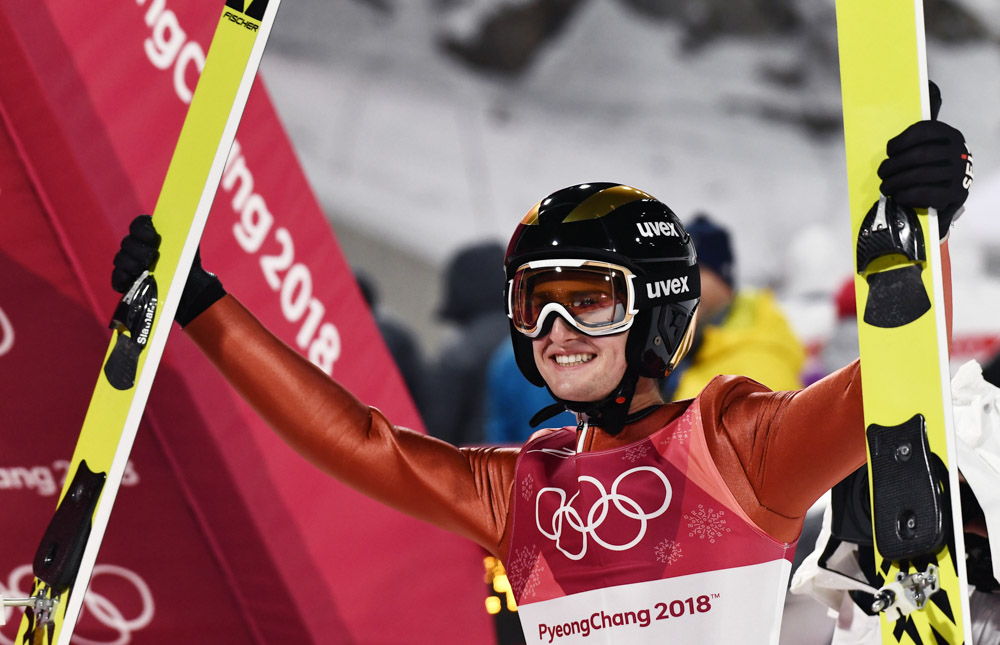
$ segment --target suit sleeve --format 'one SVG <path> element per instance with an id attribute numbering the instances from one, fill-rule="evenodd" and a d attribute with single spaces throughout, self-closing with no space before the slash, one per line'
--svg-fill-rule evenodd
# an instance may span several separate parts
<path id="1" fill-rule="evenodd" d="M 796 537 L 805 513 L 820 496 L 866 461 L 860 367 L 858 360 L 802 390 L 774 392 L 751 380 L 737 377 L 718 377 L 706 389 L 702 397 L 702 412 L 709 448 L 723 476 L 739 502 L 761 528 L 774 536 L 788 541 Z"/>
<path id="2" fill-rule="evenodd" d="M 498 556 L 504 529 L 517 449 L 483 448 L 461 449 L 421 433 L 392 425 L 379 410 L 369 407 L 265 329 L 232 295 L 225 296 L 183 329 L 244 399 L 293 448 L 324 471 L 362 493 L 403 512 L 470 539 Z"/>

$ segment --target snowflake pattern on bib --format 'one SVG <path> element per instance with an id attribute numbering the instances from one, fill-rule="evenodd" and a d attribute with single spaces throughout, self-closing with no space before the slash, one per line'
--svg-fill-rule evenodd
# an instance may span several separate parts
<path id="1" fill-rule="evenodd" d="M 692 416 L 698 416 L 695 410 L 690 414 L 686 414 L 677 420 L 672 432 L 662 434 L 658 442 L 658 447 L 661 451 L 665 451 L 670 444 L 675 441 L 679 446 L 684 446 L 689 439 L 692 428 Z"/>
<path id="2" fill-rule="evenodd" d="M 670 565 L 675 564 L 683 555 L 681 546 L 676 540 L 664 539 L 655 548 L 655 552 L 657 561 Z"/>
<path id="3" fill-rule="evenodd" d="M 633 463 L 644 458 L 648 452 L 651 445 L 647 442 L 641 442 L 627 447 L 626 447 L 622 460 L 627 460 Z"/>
<path id="4" fill-rule="evenodd" d="M 530 500 L 534 491 L 534 477 L 530 473 L 524 477 L 521 483 L 521 492 L 522 498 L 526 501 Z"/>
<path id="5" fill-rule="evenodd" d="M 510 561 L 505 567 L 509 579 L 515 584 L 522 587 L 519 594 L 517 589 L 513 590 L 518 597 L 525 599 L 531 598 L 540 582 L 543 566 L 539 561 L 539 549 L 535 546 L 530 544 L 515 551 Z"/>
<path id="6" fill-rule="evenodd" d="M 723 518 L 725 511 L 712 509 L 699 504 L 695 510 L 683 515 L 684 519 L 690 520 L 687 525 L 692 530 L 688 533 L 688 537 L 697 537 L 701 539 L 707 539 L 711 543 L 715 543 L 717 538 L 721 537 L 726 533 L 731 532 L 731 528 L 726 526 L 727 520 Z"/>

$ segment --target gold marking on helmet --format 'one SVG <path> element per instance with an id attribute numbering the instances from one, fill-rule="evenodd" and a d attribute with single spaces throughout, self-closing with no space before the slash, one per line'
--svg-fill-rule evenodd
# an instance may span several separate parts
<path id="1" fill-rule="evenodd" d="M 642 199 L 655 199 L 651 195 L 630 186 L 619 185 L 598 192 L 585 200 L 575 208 L 563 219 L 563 223 L 600 218 L 608 214 L 621 205 Z"/>
<path id="2" fill-rule="evenodd" d="M 692 346 L 698 317 L 698 309 L 696 308 L 692 315 L 692 318 L 688 325 L 688 329 L 670 360 L 668 364 L 667 375 L 673 370 L 685 356 Z"/>
<path id="3" fill-rule="evenodd" d="M 526 214 L 523 218 L 520 224 L 527 225 L 538 225 L 538 219 L 539 215 L 538 213 L 541 202 L 534 205 Z"/>

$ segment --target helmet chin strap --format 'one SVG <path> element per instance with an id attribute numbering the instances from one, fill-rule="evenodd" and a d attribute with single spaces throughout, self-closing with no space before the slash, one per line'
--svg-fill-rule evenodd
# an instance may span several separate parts
<path id="1" fill-rule="evenodd" d="M 609 434 L 614 436 L 621 432 L 629 420 L 629 411 L 639 378 L 638 373 L 628 366 L 619 384 L 605 398 L 592 402 L 579 402 L 558 398 L 547 385 L 546 388 L 557 402 L 544 408 L 534 415 L 529 422 L 532 427 L 536 427 L 542 422 L 565 410 L 584 415 L 590 425 L 599 427 Z"/>

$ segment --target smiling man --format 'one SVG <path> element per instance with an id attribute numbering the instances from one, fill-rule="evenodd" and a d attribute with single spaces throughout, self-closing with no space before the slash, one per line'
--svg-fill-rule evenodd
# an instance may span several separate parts
<path id="1" fill-rule="evenodd" d="M 577 413 L 578 427 L 542 430 L 522 449 L 515 469 L 505 559 L 525 630 L 531 642 L 571 642 L 600 635 L 598 642 L 771 642 L 778 632 L 783 591 L 802 518 L 812 502 L 843 475 L 844 466 L 865 461 L 857 363 L 807 391 L 775 393 L 744 377 L 718 377 L 695 399 L 665 404 L 657 383 L 685 356 L 693 338 L 701 288 L 694 244 L 673 212 L 653 196 L 628 186 L 600 183 L 573 186 L 548 196 L 529 212 L 514 234 L 507 251 L 507 305 L 515 354 L 521 371 L 533 384 L 546 386 L 560 405 Z M 816 450 L 829 458 L 804 471 L 800 455 Z M 602 615 L 641 617 L 645 611 L 649 620 L 604 621 Z"/>
<path id="2" fill-rule="evenodd" d="M 507 250 L 505 299 L 517 364 L 529 381 L 547 387 L 559 404 L 537 416 L 568 408 L 577 414 L 577 426 L 540 430 L 521 448 L 459 447 L 392 424 L 267 331 L 198 261 L 193 269 L 176 317 L 187 333 L 237 390 L 287 442 L 326 472 L 385 504 L 473 540 L 505 562 L 528 643 L 776 643 L 791 557 L 807 510 L 820 495 L 866 461 L 858 361 L 803 390 L 777 393 L 743 376 L 717 377 L 692 399 L 665 403 L 657 386 L 689 350 L 699 305 L 699 270 L 692 240 L 670 208 L 644 191 L 615 183 L 590 183 L 563 188 L 534 205 L 516 229 Z M 922 122 L 890 143 L 892 164 L 885 166 L 883 190 L 919 196 L 906 206 L 940 208 L 942 238 L 964 197 L 964 162 L 952 154 L 961 133 L 941 123 Z M 158 239 L 149 217 L 136 218 L 115 259 L 114 287 L 121 291 L 155 261 Z"/>

